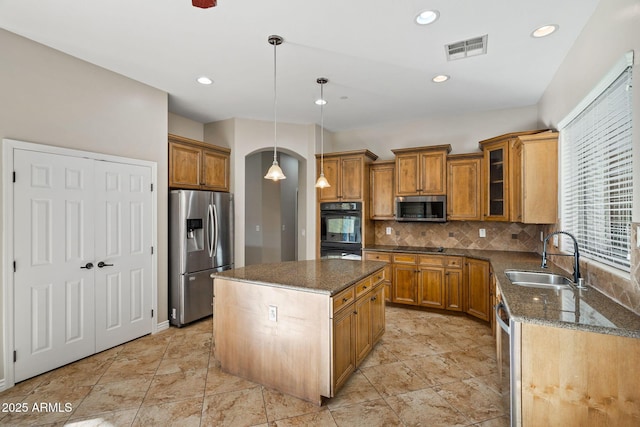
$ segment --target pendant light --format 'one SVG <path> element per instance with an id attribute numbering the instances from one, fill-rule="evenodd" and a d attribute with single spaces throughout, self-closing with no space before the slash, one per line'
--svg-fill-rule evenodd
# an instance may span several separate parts
<path id="1" fill-rule="evenodd" d="M 283 37 L 276 35 L 272 35 L 268 37 L 268 43 L 274 46 L 274 51 L 274 119 L 274 149 L 273 162 L 267 173 L 263 178 L 268 179 L 275 181 L 286 179 L 286 177 L 278 164 L 277 157 L 277 100 L 276 79 L 277 75 L 276 73 L 277 69 L 276 64 L 276 47 L 283 43 Z"/>
<path id="2" fill-rule="evenodd" d="M 315 185 L 316 188 L 326 188 L 331 186 L 324 175 L 323 154 L 324 127 L 323 122 L 324 117 L 323 110 L 325 103 L 326 105 L 326 101 L 324 98 L 323 90 L 324 84 L 328 83 L 328 79 L 322 77 L 317 79 L 317 83 L 320 84 L 321 90 L 321 94 L 320 98 L 316 103 L 320 105 L 321 111 L 321 167 L 320 174 Z"/>

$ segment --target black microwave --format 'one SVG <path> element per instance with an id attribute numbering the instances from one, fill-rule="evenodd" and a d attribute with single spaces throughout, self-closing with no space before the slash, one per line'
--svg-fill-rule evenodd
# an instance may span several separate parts
<path id="1" fill-rule="evenodd" d="M 409 196 L 405 197 L 396 197 L 396 221 L 413 221 L 436 222 L 446 222 L 446 196 Z"/>

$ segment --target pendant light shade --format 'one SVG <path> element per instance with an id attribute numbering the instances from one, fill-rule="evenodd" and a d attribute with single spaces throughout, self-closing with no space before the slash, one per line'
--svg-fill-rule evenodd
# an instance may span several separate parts
<path id="1" fill-rule="evenodd" d="M 283 38 L 277 35 L 272 35 L 268 37 L 268 43 L 274 46 L 274 83 L 273 87 L 274 91 L 274 143 L 273 162 L 267 173 L 264 177 L 265 179 L 269 179 L 276 181 L 286 179 L 286 177 L 278 164 L 277 157 L 277 88 L 276 86 L 277 78 L 276 47 L 283 43 Z"/>
<path id="2" fill-rule="evenodd" d="M 317 180 L 315 186 L 317 188 L 326 188 L 331 186 L 324 174 L 323 161 L 323 151 L 324 129 L 324 114 L 323 110 L 326 103 L 324 96 L 323 90 L 324 86 L 329 80 L 323 77 L 322 77 L 317 79 L 317 83 L 321 85 L 321 94 L 320 98 L 316 103 L 320 105 L 321 111 L 321 168 L 320 175 Z"/>

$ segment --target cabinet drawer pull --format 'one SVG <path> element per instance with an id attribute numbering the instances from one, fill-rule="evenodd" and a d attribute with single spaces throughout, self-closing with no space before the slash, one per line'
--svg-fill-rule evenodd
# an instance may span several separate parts
<path id="1" fill-rule="evenodd" d="M 367 288 L 367 286 L 363 286 L 363 290 L 366 290 Z"/>
<path id="2" fill-rule="evenodd" d="M 377 297 L 378 296 L 375 296 L 371 298 L 371 301 L 376 301 Z"/>
<path id="3" fill-rule="evenodd" d="M 342 301 L 345 302 L 349 301 L 348 300 L 348 298 L 344 297 Z"/>

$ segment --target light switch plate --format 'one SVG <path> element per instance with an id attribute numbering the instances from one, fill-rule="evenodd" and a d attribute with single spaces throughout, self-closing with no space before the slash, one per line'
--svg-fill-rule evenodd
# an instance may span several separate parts
<path id="1" fill-rule="evenodd" d="M 558 235 L 554 235 L 553 238 L 553 245 L 556 247 L 560 246 L 559 245 L 559 237 Z"/>
<path id="2" fill-rule="evenodd" d="M 391 235 L 392 233 L 392 228 L 390 227 L 386 227 L 386 235 Z"/>
<path id="3" fill-rule="evenodd" d="M 486 229 L 479 229 L 479 237 L 484 238 L 486 237 Z"/>

